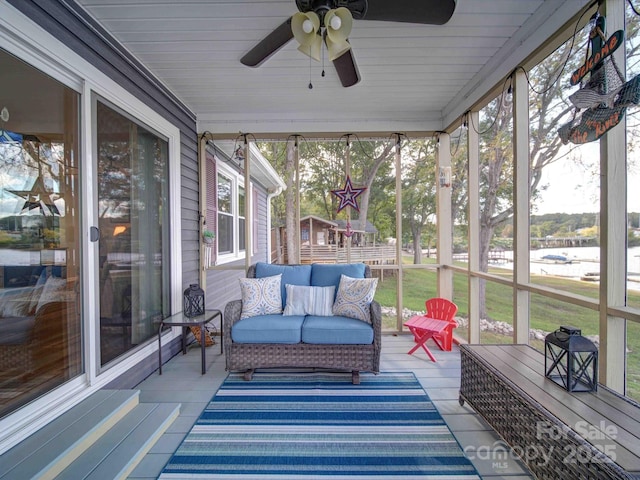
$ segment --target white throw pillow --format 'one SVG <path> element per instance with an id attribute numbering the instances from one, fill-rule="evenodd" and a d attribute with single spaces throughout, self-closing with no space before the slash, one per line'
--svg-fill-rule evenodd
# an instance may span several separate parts
<path id="1" fill-rule="evenodd" d="M 373 300 L 378 280 L 377 278 L 372 278 L 356 279 L 341 274 L 341 278 L 335 302 L 333 306 L 333 314 L 343 316 L 354 318 L 371 323 L 370 312 L 370 305 Z"/>
<path id="2" fill-rule="evenodd" d="M 281 274 L 273 276 L 253 279 L 249 278 L 241 278 L 240 282 L 242 297 L 242 306 L 241 319 L 259 315 L 278 314 L 282 313 Z"/>
<path id="3" fill-rule="evenodd" d="M 283 314 L 286 315 L 304 315 L 331 316 L 335 291 L 335 286 L 318 287 L 314 286 L 301 286 L 289 284 L 285 285 L 287 296 L 287 302 Z"/>

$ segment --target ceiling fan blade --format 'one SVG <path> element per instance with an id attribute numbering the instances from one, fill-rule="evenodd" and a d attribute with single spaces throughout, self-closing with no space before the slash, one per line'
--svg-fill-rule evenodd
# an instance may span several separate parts
<path id="1" fill-rule="evenodd" d="M 387 0 L 368 0 L 368 6 L 363 19 L 366 20 L 389 21 L 411 23 L 441 25 L 447 23 L 453 15 L 456 5 L 456 0 L 395 0 L 391 2 Z"/>
<path id="2" fill-rule="evenodd" d="M 360 75 L 351 49 L 332 61 L 343 87 L 349 87 L 357 84 L 360 80 Z"/>
<path id="3" fill-rule="evenodd" d="M 258 67 L 271 56 L 291 40 L 294 36 L 291 27 L 291 18 L 289 18 L 268 35 L 246 54 L 240 60 L 242 64 L 252 67 Z"/>

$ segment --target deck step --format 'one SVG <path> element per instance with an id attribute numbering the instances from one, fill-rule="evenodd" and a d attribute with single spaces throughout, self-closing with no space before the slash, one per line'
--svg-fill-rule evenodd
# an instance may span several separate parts
<path id="1" fill-rule="evenodd" d="M 66 468 L 139 404 L 139 390 L 100 390 L 78 404 L 12 448 L 0 457 L 0 480 L 46 479 L 52 479 Z"/>
<path id="2" fill-rule="evenodd" d="M 139 405 L 129 413 L 56 477 L 56 480 L 83 480 L 125 479 L 138 464 L 160 437 L 178 416 L 180 411 L 180 404 L 174 404 L 164 403 L 160 404 L 144 403 Z"/>

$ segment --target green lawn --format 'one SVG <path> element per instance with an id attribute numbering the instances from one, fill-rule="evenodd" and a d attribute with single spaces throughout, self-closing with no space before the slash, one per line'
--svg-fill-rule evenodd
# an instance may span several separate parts
<path id="1" fill-rule="evenodd" d="M 572 325 L 582 329 L 583 335 L 594 335 L 598 333 L 598 312 L 537 295 L 532 295 L 530 308 L 531 328 L 550 332 L 555 330 L 561 325 Z M 424 303 L 426 299 L 436 296 L 436 272 L 423 270 L 405 270 L 403 276 L 404 308 L 414 311 L 425 311 Z M 628 321 L 627 346 L 628 396 L 640 401 L 640 325 Z M 486 282 L 486 302 L 491 316 L 490 320 L 505 322 L 511 324 L 513 319 L 512 292 L 508 287 L 491 282 Z M 598 285 L 590 283 L 554 277 L 544 276 L 544 285 L 567 292 L 593 298 L 598 298 Z M 397 278 L 385 273 L 384 281 L 379 282 L 375 298 L 381 305 L 395 307 Z M 468 318 L 467 282 L 465 275 L 454 275 L 454 300 L 459 307 L 458 317 Z M 482 341 L 489 343 L 510 343 L 511 339 L 483 331 Z M 640 292 L 628 291 L 629 303 L 634 304 L 640 303 Z M 384 328 L 396 329 L 396 318 L 384 318 Z M 534 347 L 542 349 L 542 342 L 531 342 Z M 459 335 L 464 337 L 464 332 L 457 331 Z M 532 277 L 533 284 L 537 280 Z"/>

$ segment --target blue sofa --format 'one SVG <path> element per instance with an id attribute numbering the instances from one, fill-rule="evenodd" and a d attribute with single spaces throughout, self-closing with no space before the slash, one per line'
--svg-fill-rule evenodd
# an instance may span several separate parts
<path id="1" fill-rule="evenodd" d="M 247 317 L 243 310 L 243 300 L 234 300 L 226 305 L 224 314 L 223 337 L 227 371 L 245 371 L 245 379 L 250 380 L 256 368 L 317 368 L 352 372 L 352 383 L 359 383 L 359 371 L 379 372 L 381 340 L 381 308 L 375 300 L 368 302 L 367 321 L 345 315 L 335 315 L 330 311 L 328 315 L 301 314 L 287 314 L 287 285 L 307 287 L 334 287 L 334 300 L 338 293 L 342 274 L 352 279 L 371 278 L 370 268 L 364 264 L 333 264 L 285 265 L 258 263 L 249 268 L 246 278 L 263 279 L 281 276 L 280 291 L 282 313 L 259 314 Z M 294 300 L 290 298 L 289 307 Z"/>

